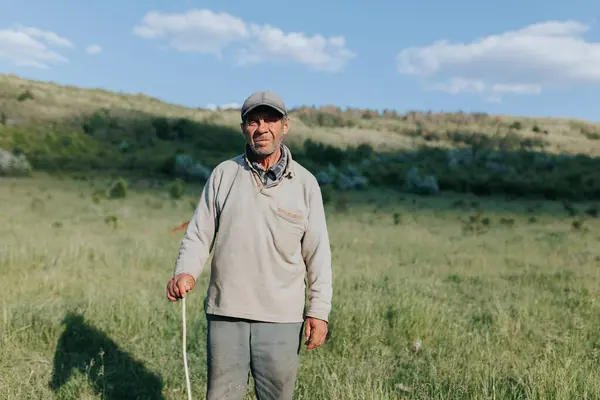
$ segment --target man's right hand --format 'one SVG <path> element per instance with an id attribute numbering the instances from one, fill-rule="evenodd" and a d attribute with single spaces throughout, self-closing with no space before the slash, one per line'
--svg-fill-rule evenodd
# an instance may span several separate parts
<path id="1" fill-rule="evenodd" d="M 186 293 L 190 291 L 194 288 L 195 284 L 195 278 L 191 275 L 186 273 L 182 273 L 175 276 L 168 282 L 166 294 L 168 299 L 173 302 L 185 297 Z"/>

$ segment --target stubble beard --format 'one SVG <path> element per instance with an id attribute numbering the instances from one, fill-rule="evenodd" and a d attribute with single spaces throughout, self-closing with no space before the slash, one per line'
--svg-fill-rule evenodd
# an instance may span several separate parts
<path id="1" fill-rule="evenodd" d="M 260 157 L 266 157 L 276 152 L 279 147 L 281 143 L 282 142 L 271 141 L 268 145 L 264 145 L 250 144 L 250 147 L 253 153 Z"/>

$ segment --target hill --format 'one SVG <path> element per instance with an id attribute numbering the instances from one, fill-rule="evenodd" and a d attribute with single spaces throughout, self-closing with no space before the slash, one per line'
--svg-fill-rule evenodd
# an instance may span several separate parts
<path id="1" fill-rule="evenodd" d="M 466 191 L 481 194 L 541 195 L 547 198 L 600 198 L 600 178 L 595 177 L 600 165 L 600 124 L 562 118 L 523 118 L 472 113 L 395 112 L 306 106 L 291 110 L 292 127 L 288 142 L 299 160 L 320 177 L 322 183 L 330 182 L 339 188 L 364 187 L 364 183 L 402 187 L 425 193 L 436 193 L 440 190 Z M 180 176 L 191 167 L 207 172 L 222 159 L 240 152 L 244 142 L 239 132 L 239 110 L 211 110 L 170 104 L 143 94 L 128 94 L 27 80 L 13 75 L 0 75 L 0 147 L 14 154 L 24 154 L 36 170 L 60 171 L 129 173 L 169 177 Z M 186 179 L 194 174 L 184 173 Z"/>
<path id="2" fill-rule="evenodd" d="M 563 118 L 495 116 L 482 113 L 468 114 L 459 112 L 455 113 L 410 112 L 405 114 L 387 110 L 381 113 L 367 109 L 343 109 L 334 106 L 292 108 L 293 139 L 312 138 L 324 143 L 342 147 L 367 143 L 378 149 L 404 149 L 434 142 L 439 145 L 454 146 L 456 142 L 449 133 L 456 131 L 476 132 L 492 137 L 515 133 L 520 137 L 543 141 L 545 151 L 600 155 L 600 124 Z M 0 75 L 0 110 L 5 116 L 7 124 L 28 125 L 32 123 L 67 122 L 93 113 L 99 109 L 113 110 L 120 114 L 126 112 L 144 113 L 169 118 L 184 118 L 193 121 L 220 125 L 238 130 L 239 110 L 211 110 L 199 108 L 191 108 L 165 102 L 143 94 L 127 94 L 98 89 L 86 89 L 73 86 L 27 80 L 14 75 Z"/>

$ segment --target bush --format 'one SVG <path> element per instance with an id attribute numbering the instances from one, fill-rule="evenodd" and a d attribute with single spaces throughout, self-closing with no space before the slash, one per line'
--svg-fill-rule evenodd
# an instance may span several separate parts
<path id="1" fill-rule="evenodd" d="M 108 190 L 107 197 L 111 199 L 121 199 L 126 197 L 127 196 L 128 186 L 127 182 L 122 178 L 119 178 L 118 180 L 114 182 Z"/>
<path id="2" fill-rule="evenodd" d="M 34 97 L 33 93 L 29 90 L 28 89 L 18 95 L 17 98 L 18 101 L 21 102 L 28 100 L 33 100 L 34 98 Z"/>
<path id="3" fill-rule="evenodd" d="M 311 139 L 306 139 L 303 144 L 303 148 L 296 151 L 297 152 L 301 152 L 303 156 L 312 160 L 316 163 L 322 165 L 326 165 L 331 164 L 337 167 L 339 167 L 347 161 L 347 155 L 343 150 L 330 145 L 317 142 Z"/>
<path id="4" fill-rule="evenodd" d="M 477 195 L 504 194 L 515 196 L 536 196 L 551 199 L 600 199 L 600 159 L 586 156 L 553 155 L 537 150 L 546 144 L 543 136 L 527 138 L 516 134 L 517 129 L 524 129 L 525 125 L 514 124 L 511 131 L 491 136 L 459 127 L 434 136 L 418 120 L 418 114 L 409 114 L 412 125 L 389 127 L 405 135 L 409 131 L 418 138 L 453 142 L 455 149 L 449 151 L 441 147 L 423 147 L 404 151 L 376 152 L 368 143 L 343 149 L 308 139 L 298 145 L 290 144 L 294 158 L 315 175 L 326 191 L 358 189 L 368 186 L 385 186 L 422 193 L 435 193 L 439 190 L 473 193 Z M 27 174 L 31 169 L 55 171 L 127 171 L 147 175 L 160 174 L 190 182 L 204 183 L 215 165 L 242 152 L 245 140 L 237 129 L 189 119 L 163 117 L 139 112 L 100 109 L 93 113 L 52 129 L 42 126 L 18 127 L 0 125 L 0 146 L 14 151 L 0 154 L 0 174 Z M 332 109 L 327 111 L 307 112 L 305 118 L 313 118 L 315 124 L 332 125 L 360 121 L 360 114 Z M 592 127 L 581 124 L 580 132 L 593 139 L 598 133 Z M 112 187 L 116 197 L 126 194 L 126 185 Z M 498 128 L 510 128 L 506 123 L 498 124 Z M 427 171 L 428 178 L 421 176 L 420 170 Z M 542 130 L 537 126 L 532 126 L 533 131 Z M 461 121 L 462 115 L 456 115 L 457 121 Z"/>
<path id="5" fill-rule="evenodd" d="M 31 174 L 32 170 L 31 166 L 24 154 L 20 153 L 15 155 L 5 150 L 0 149 L 0 175 L 5 176 L 27 176 Z"/>
<path id="6" fill-rule="evenodd" d="M 187 181 L 204 182 L 210 177 L 211 170 L 205 167 L 201 164 L 194 161 L 190 156 L 182 154 L 178 154 L 174 159 L 174 163 L 173 172 L 174 176 L 178 177 Z"/>
<path id="7" fill-rule="evenodd" d="M 171 198 L 177 200 L 181 198 L 183 196 L 184 192 L 184 188 L 183 183 L 181 179 L 176 179 L 171 185 L 169 189 L 169 193 Z"/>
<path id="8" fill-rule="evenodd" d="M 323 203 L 325 205 L 329 204 L 331 202 L 333 198 L 334 190 L 332 186 L 330 185 L 324 185 L 320 186 Z"/>
<path id="9" fill-rule="evenodd" d="M 416 167 L 412 167 L 407 173 L 405 179 L 405 187 L 408 191 L 416 194 L 429 195 L 438 194 L 440 190 L 437 180 L 434 175 L 425 175 Z"/>
<path id="10" fill-rule="evenodd" d="M 314 175 L 320 185 L 334 185 L 341 190 L 349 190 L 366 189 L 369 183 L 367 178 L 361 174 L 357 168 L 349 166 L 342 170 L 339 170 L 334 166 L 330 164 L 327 169 L 318 172 Z"/>

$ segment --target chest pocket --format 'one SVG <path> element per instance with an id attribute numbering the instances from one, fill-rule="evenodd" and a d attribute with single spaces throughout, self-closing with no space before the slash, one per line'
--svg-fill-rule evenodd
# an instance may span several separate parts
<path id="1" fill-rule="evenodd" d="M 306 212 L 295 208 L 286 207 L 277 205 L 273 205 L 272 209 L 273 213 L 274 221 L 273 242 L 277 250 L 285 261 L 291 263 L 295 264 L 301 261 L 301 241 L 305 231 L 307 221 Z"/>

